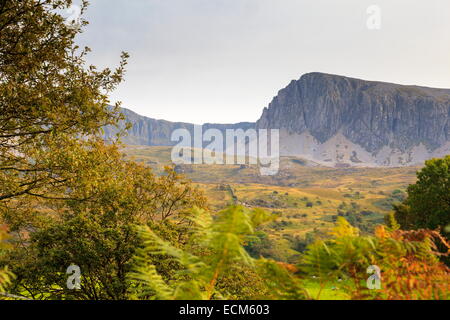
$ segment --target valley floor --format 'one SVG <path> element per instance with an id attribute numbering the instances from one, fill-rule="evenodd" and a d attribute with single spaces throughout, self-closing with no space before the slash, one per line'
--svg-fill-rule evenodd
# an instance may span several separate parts
<path id="1" fill-rule="evenodd" d="M 258 254 L 286 262 L 295 262 L 298 255 L 313 239 L 326 237 L 338 216 L 343 216 L 352 224 L 356 226 L 364 233 L 371 233 L 377 224 L 383 223 L 384 215 L 390 212 L 393 203 L 403 201 L 407 185 L 416 182 L 416 173 L 419 167 L 381 168 L 326 168 L 314 166 L 301 159 L 287 157 L 281 159 L 281 168 L 276 176 L 260 176 L 257 166 L 239 165 L 185 165 L 176 167 L 177 171 L 184 174 L 204 191 L 213 210 L 219 210 L 232 203 L 237 203 L 249 207 L 259 207 L 277 214 L 279 218 L 260 231 L 260 242 L 254 246 Z M 160 173 L 165 165 L 170 165 L 170 147 L 127 147 L 124 151 L 129 158 L 148 164 Z"/>

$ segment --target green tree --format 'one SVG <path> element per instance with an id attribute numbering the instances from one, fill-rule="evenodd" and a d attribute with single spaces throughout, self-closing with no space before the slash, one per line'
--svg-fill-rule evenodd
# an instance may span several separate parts
<path id="1" fill-rule="evenodd" d="M 185 218 L 189 207 L 205 205 L 205 199 L 199 191 L 169 167 L 161 177 L 156 177 L 149 168 L 124 160 L 116 140 L 107 146 L 101 136 L 103 126 L 117 124 L 123 117 L 119 112 L 119 105 L 109 106 L 108 95 L 123 79 L 128 54 L 123 53 L 118 67 L 114 71 L 108 68 L 101 70 L 84 62 L 90 48 L 79 49 L 75 42 L 76 37 L 88 23 L 82 18 L 88 4 L 83 0 L 79 23 L 69 23 L 61 14 L 72 5 L 72 0 L 11 0 L 0 3 L 0 219 L 12 230 L 10 242 L 12 250 L 0 255 L 0 267 L 8 266 L 18 275 L 12 286 L 13 292 L 39 299 L 71 298 L 80 299 L 124 299 L 127 287 L 124 276 L 127 272 L 127 264 L 133 255 L 139 241 L 132 226 L 136 224 L 148 224 L 157 229 L 169 230 L 167 220 L 171 218 L 172 233 L 181 238 L 189 221 Z M 65 288 L 66 268 L 72 263 L 81 266 L 83 279 L 81 291 L 69 291 Z"/>
<path id="2" fill-rule="evenodd" d="M 88 3 L 82 1 L 80 23 L 69 23 L 61 14 L 72 5 L 72 0 L 9 0 L 0 2 L 0 218 L 14 231 L 9 242 L 26 244 L 31 233 L 41 231 L 62 217 L 60 210 L 66 210 L 70 205 L 57 201 L 64 200 L 81 203 L 95 197 L 102 172 L 96 172 L 96 162 L 109 159 L 114 152 L 114 145 L 108 150 L 100 136 L 102 126 L 116 123 L 123 118 L 119 113 L 119 104 L 109 107 L 108 95 L 122 81 L 128 54 L 122 53 L 120 64 L 114 71 L 109 69 L 99 70 L 94 66 L 86 66 L 85 59 L 90 48 L 79 49 L 74 40 L 88 22 L 82 18 Z M 31 262 L 25 251 L 11 250 Z M 0 258 L 4 260 L 5 255 L 1 253 Z M 0 267 L 4 267 L 3 260 Z"/>
<path id="3" fill-rule="evenodd" d="M 129 270 L 129 264 L 140 242 L 134 228 L 134 224 L 146 224 L 157 230 L 168 240 L 173 236 L 180 242 L 188 224 L 188 213 L 192 206 L 205 207 L 205 200 L 202 194 L 185 179 L 174 172 L 173 168 L 166 168 L 166 173 L 159 177 L 154 175 L 150 169 L 141 164 L 122 160 L 120 153 L 108 146 L 98 147 L 95 151 L 84 155 L 83 164 L 92 166 L 92 170 L 79 172 L 69 184 L 72 200 L 40 199 L 38 207 L 25 218 L 13 211 L 3 217 L 14 232 L 23 236 L 12 238 L 13 249 L 5 257 L 3 264 L 8 265 L 17 276 L 11 292 L 28 296 L 34 299 L 86 299 L 90 300 L 119 299 L 126 299 L 129 285 L 125 277 Z M 66 286 L 67 276 L 64 272 L 71 263 L 77 265 L 81 268 L 82 277 L 81 290 L 68 290 Z M 102 179 L 92 177 L 92 171 Z"/>
<path id="4" fill-rule="evenodd" d="M 445 233 L 444 229 L 450 222 L 450 155 L 440 159 L 434 159 L 426 161 L 424 168 L 417 173 L 418 181 L 414 184 L 409 186 L 407 190 L 407 199 L 401 204 L 394 207 L 396 219 L 403 229 L 418 229 L 422 228 L 431 229 L 439 229 Z"/>
<path id="5" fill-rule="evenodd" d="M 26 196 L 37 197 L 46 197 L 48 193 L 60 191 L 73 173 L 64 161 L 69 157 L 80 148 L 90 149 L 98 140 L 102 125 L 115 124 L 123 117 L 119 114 L 119 105 L 108 107 L 108 94 L 122 81 L 128 54 L 124 53 L 117 69 L 113 71 L 109 69 L 99 70 L 94 66 L 86 66 L 85 58 L 90 48 L 79 49 L 75 42 L 75 38 L 87 23 L 81 16 L 79 24 L 68 24 L 60 13 L 68 9 L 72 5 L 72 0 L 10 0 L 1 2 L 0 7 L 0 201 L 4 202 Z M 84 1 L 80 12 L 83 16 L 88 1 Z M 66 197 L 63 193 L 53 197 Z"/>

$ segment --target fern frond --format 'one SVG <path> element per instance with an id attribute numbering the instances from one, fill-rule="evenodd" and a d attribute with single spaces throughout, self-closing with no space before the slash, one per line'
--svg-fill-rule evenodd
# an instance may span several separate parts
<path id="1" fill-rule="evenodd" d="M 278 263 L 272 260 L 261 258 L 256 261 L 258 271 L 264 280 L 272 295 L 271 299 L 288 300 L 301 300 L 309 298 L 309 294 L 303 287 L 299 279 L 292 274 Z"/>
<path id="2" fill-rule="evenodd" d="M 168 285 L 165 282 L 162 278 L 157 272 L 155 266 L 150 264 L 140 267 L 136 268 L 128 274 L 128 278 L 138 282 L 138 286 L 136 291 L 138 291 L 138 297 L 150 297 L 154 299 L 163 300 L 172 300 L 174 297 L 174 290 Z"/>
<path id="3" fill-rule="evenodd" d="M 147 226 L 138 227 L 138 233 L 143 241 L 144 247 L 144 253 L 147 255 L 152 255 L 167 256 L 177 262 L 191 273 L 195 274 L 199 273 L 204 266 L 202 261 L 194 255 L 188 252 L 173 246 L 159 237 Z"/>
<path id="4" fill-rule="evenodd" d="M 9 271 L 7 267 L 3 268 L 5 269 L 0 269 L 0 293 L 2 293 L 6 292 L 6 290 L 7 286 L 11 284 L 12 280 L 14 279 L 14 275 L 13 273 Z"/>
<path id="5" fill-rule="evenodd" d="M 139 283 L 137 290 L 141 290 L 141 296 L 151 296 L 160 299 L 216 299 L 227 296 L 217 288 L 218 280 L 227 275 L 232 266 L 238 263 L 254 270 L 254 260 L 245 250 L 244 245 L 249 236 L 254 234 L 255 227 L 271 219 L 271 215 L 258 210 L 250 210 L 241 206 L 233 206 L 217 214 L 215 220 L 204 210 L 194 208 L 189 218 L 193 226 L 188 242 L 182 248 L 178 248 L 157 236 L 148 226 L 138 227 L 138 233 L 143 243 L 135 259 L 136 266 L 129 278 Z M 148 261 L 154 256 L 175 261 L 181 268 L 174 273 L 178 276 L 167 283 L 158 273 L 156 267 Z"/>

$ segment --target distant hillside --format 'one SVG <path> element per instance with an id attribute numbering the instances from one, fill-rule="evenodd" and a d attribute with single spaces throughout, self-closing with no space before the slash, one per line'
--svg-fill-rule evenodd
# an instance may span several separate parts
<path id="1" fill-rule="evenodd" d="M 263 112 L 261 117 L 256 123 L 218 124 L 202 124 L 203 131 L 214 127 L 223 132 L 227 129 L 271 128 L 280 130 L 280 149 L 282 155 L 301 157 L 328 166 L 400 166 L 420 164 L 427 159 L 450 154 L 450 89 L 437 89 L 361 80 L 341 76 L 319 73 L 308 73 L 297 80 L 293 80 L 286 88 L 282 89 Z M 124 142 L 131 145 L 160 146 L 170 146 L 176 143 L 169 140 L 174 129 L 185 128 L 192 132 L 195 125 L 188 123 L 172 122 L 143 117 L 127 109 L 123 109 L 126 118 L 133 126 Z M 105 131 L 105 137 L 111 137 L 117 131 L 109 126 Z"/>
<path id="2" fill-rule="evenodd" d="M 128 135 L 121 140 L 126 144 L 131 145 L 156 146 L 171 146 L 176 144 L 176 142 L 171 141 L 171 135 L 174 130 L 179 129 L 188 129 L 193 137 L 194 124 L 178 122 L 173 122 L 162 120 L 158 120 L 139 115 L 131 110 L 122 107 L 122 112 L 126 118 L 126 122 L 130 122 L 132 124 L 132 128 L 128 131 Z M 202 125 L 203 132 L 211 128 L 216 128 L 223 132 L 227 129 L 234 129 L 241 128 L 245 130 L 255 127 L 255 123 L 241 122 L 243 123 L 231 124 L 213 124 L 207 123 Z M 109 138 L 114 137 L 117 132 L 116 128 L 109 126 L 104 128 L 105 134 L 105 138 Z M 124 123 L 121 123 L 120 127 L 124 128 Z"/>

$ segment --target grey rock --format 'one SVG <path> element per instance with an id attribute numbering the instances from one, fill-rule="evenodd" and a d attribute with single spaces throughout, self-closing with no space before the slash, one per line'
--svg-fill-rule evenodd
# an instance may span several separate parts
<path id="1" fill-rule="evenodd" d="M 280 129 L 280 145 L 281 155 L 299 157 L 314 161 L 321 165 L 341 167 L 356 166 L 400 166 L 418 164 L 432 157 L 439 157 L 450 153 L 450 89 L 438 89 L 363 80 L 321 73 L 307 73 L 298 80 L 294 80 L 285 88 L 279 91 L 256 123 L 245 122 L 234 124 L 202 124 L 202 131 L 212 128 L 218 129 L 225 135 L 225 129 Z M 122 109 L 126 119 L 133 126 L 122 140 L 126 145 L 173 146 L 178 142 L 171 141 L 171 135 L 174 130 L 182 128 L 186 129 L 194 136 L 194 124 L 153 119 L 141 116 L 127 109 Z M 116 128 L 109 126 L 105 128 L 105 138 L 112 138 L 117 132 Z M 204 147 L 210 142 L 204 142 Z"/>
<path id="2" fill-rule="evenodd" d="M 128 130 L 127 135 L 122 138 L 122 142 L 128 145 L 159 146 L 172 146 L 176 144 L 176 141 L 171 141 L 172 132 L 177 129 L 187 129 L 190 133 L 193 140 L 194 134 L 194 124 L 179 122 L 172 122 L 164 120 L 159 120 L 142 116 L 126 108 L 122 108 L 121 111 L 127 119 L 119 124 L 119 128 L 124 128 L 126 123 L 131 123 L 132 127 Z M 232 124 L 218 124 L 206 123 L 202 125 L 202 131 L 204 132 L 209 129 L 214 128 L 220 130 L 225 135 L 226 129 L 241 129 L 245 130 L 255 127 L 255 123 L 243 122 L 242 123 Z M 117 127 L 111 126 L 107 126 L 103 128 L 104 130 L 104 138 L 107 139 L 114 138 L 118 131 Z M 207 145 L 209 142 L 205 142 Z"/>
<path id="3" fill-rule="evenodd" d="M 369 152 L 375 153 L 385 146 L 405 151 L 414 146 L 422 143 L 431 151 L 438 148 L 450 140 L 450 89 L 437 89 L 414 86 L 406 86 L 388 83 L 368 81 L 321 73 L 311 73 L 303 75 L 298 81 L 293 81 L 285 88 L 281 90 L 264 111 L 257 123 L 258 128 L 286 129 L 290 133 L 300 134 L 307 131 L 322 144 L 340 132 L 352 142 L 362 147 Z"/>

